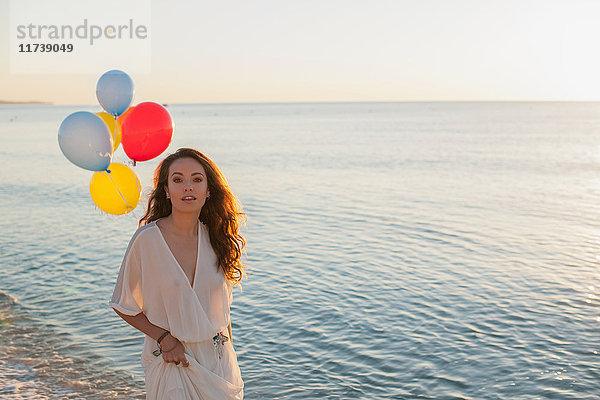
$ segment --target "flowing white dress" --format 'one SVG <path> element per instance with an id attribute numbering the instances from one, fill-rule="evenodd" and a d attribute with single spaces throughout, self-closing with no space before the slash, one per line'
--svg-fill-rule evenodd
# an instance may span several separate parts
<path id="1" fill-rule="evenodd" d="M 133 316 L 143 312 L 150 322 L 169 331 L 183 343 L 189 368 L 163 361 L 162 355 L 156 356 L 152 354 L 157 348 L 156 341 L 146 335 L 141 358 L 145 373 L 147 400 L 188 400 L 197 399 L 208 400 L 243 399 L 243 380 L 231 339 L 223 343 L 212 339 L 220 332 L 227 337 L 233 286 L 217 266 L 217 258 L 210 243 L 207 227 L 203 223 L 198 223 L 198 251 L 194 281 L 192 285 L 170 250 L 158 226 L 155 221 L 139 228 L 133 236 L 125 253 L 110 305 L 121 313 Z"/>

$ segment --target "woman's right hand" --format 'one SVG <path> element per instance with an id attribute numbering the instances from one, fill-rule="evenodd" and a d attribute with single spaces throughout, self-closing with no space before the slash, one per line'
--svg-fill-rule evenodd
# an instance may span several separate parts
<path id="1" fill-rule="evenodd" d="M 164 361 L 168 363 L 173 363 L 177 366 L 180 362 L 183 367 L 188 367 L 189 365 L 184 353 L 185 348 L 181 342 L 176 338 L 169 333 L 161 342 L 161 348 L 163 349 L 162 356 Z M 169 350 L 171 351 L 164 351 Z"/>

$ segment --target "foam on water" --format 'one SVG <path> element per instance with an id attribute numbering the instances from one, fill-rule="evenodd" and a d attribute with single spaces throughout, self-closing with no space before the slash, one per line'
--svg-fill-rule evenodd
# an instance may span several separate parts
<path id="1" fill-rule="evenodd" d="M 1 328 L 0 355 L 0 397 L 14 399 L 38 399 L 45 398 L 82 399 L 146 398 L 140 385 L 132 385 L 135 381 L 121 371 L 106 369 L 107 365 L 97 356 L 73 344 L 74 340 L 68 335 L 58 335 L 51 327 L 29 317 L 23 307 L 19 305 L 14 297 L 0 291 L 0 324 Z"/>

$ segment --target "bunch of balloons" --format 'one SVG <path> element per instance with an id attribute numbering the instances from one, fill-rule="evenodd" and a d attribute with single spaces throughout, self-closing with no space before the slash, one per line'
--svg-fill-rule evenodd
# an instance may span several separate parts
<path id="1" fill-rule="evenodd" d="M 173 132 L 173 122 L 169 113 L 162 105 L 152 102 L 144 102 L 130 108 L 134 92 L 133 80 L 124 72 L 119 70 L 112 70 L 103 74 L 97 82 L 96 94 L 99 102 L 105 111 L 96 113 L 80 111 L 71 114 L 65 118 L 59 128 L 58 135 L 59 146 L 67 159 L 77 166 L 88 170 L 95 171 L 90 182 L 90 194 L 95 204 L 102 210 L 108 213 L 118 215 L 133 211 L 139 202 L 141 194 L 140 180 L 131 168 L 123 164 L 110 162 L 120 143 L 135 167 L 137 161 L 146 161 L 156 157 L 166 150 L 171 141 Z"/>

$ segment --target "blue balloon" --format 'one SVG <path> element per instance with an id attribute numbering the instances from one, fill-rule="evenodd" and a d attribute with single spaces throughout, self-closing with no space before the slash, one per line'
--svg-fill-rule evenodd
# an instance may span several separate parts
<path id="1" fill-rule="evenodd" d="M 114 116 L 122 115 L 127 110 L 131 103 L 133 98 L 134 88 L 133 82 L 129 75 L 122 71 L 118 70 L 110 70 L 101 76 L 97 83 L 96 94 L 99 102 L 106 112 Z"/>
<path id="2" fill-rule="evenodd" d="M 101 118 L 90 112 L 84 111 L 80 111 L 71 114 L 64 119 L 59 128 L 58 137 L 59 146 L 66 158 L 74 164 L 82 168 L 93 171 L 103 171 L 107 169 L 110 164 L 112 156 L 112 139 L 108 128 Z"/>

